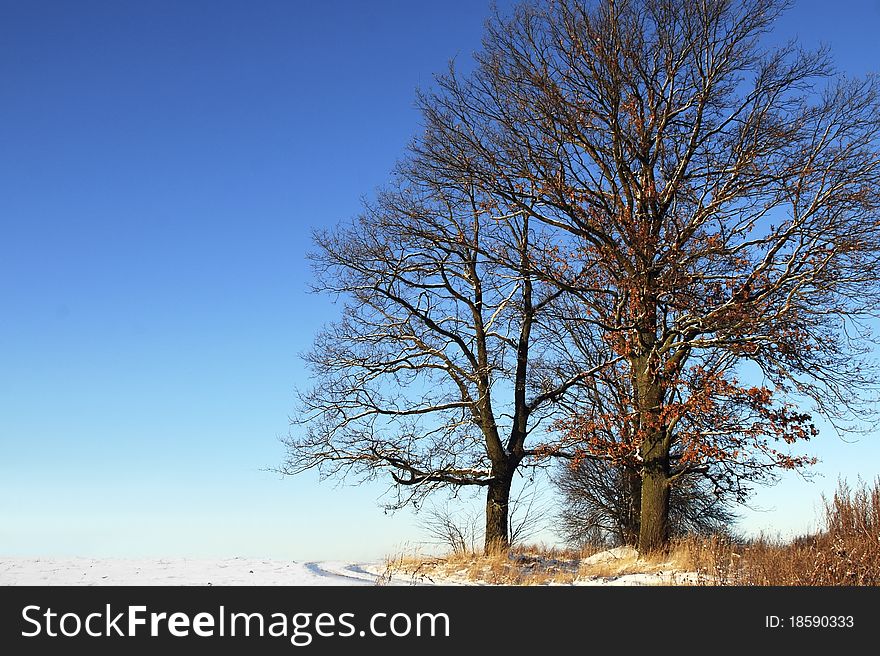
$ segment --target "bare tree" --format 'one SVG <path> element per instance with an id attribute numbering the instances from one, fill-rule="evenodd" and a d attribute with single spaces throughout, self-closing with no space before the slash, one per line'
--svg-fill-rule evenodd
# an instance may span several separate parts
<path id="1" fill-rule="evenodd" d="M 515 497 L 512 499 L 509 524 L 509 540 L 511 545 L 525 545 L 539 534 L 546 528 L 550 507 L 544 495 L 544 489 L 533 476 L 520 487 Z"/>
<path id="2" fill-rule="evenodd" d="M 427 130 L 416 146 L 420 165 L 440 184 L 466 178 L 494 201 L 558 232 L 555 247 L 533 276 L 577 298 L 578 314 L 568 317 L 593 344 L 622 358 L 610 379 L 595 378 L 595 401 L 622 394 L 622 404 L 574 408 L 567 436 L 586 455 L 637 466 L 640 480 L 640 551 L 663 546 L 669 536 L 670 493 L 676 482 L 699 473 L 731 489 L 780 469 L 802 468 L 813 460 L 788 446 L 817 435 L 809 413 L 817 412 L 843 430 L 847 421 L 866 411 L 878 378 L 864 357 L 873 342 L 864 320 L 878 315 L 880 255 L 880 110 L 876 77 L 852 80 L 834 73 L 827 51 L 805 52 L 794 43 L 767 50 L 761 42 L 786 4 L 777 0 L 551 0 L 539 5 L 521 5 L 510 18 L 498 15 L 489 23 L 475 73 L 461 78 L 453 69 L 439 81 L 439 91 L 420 98 Z"/>
<path id="3" fill-rule="evenodd" d="M 473 513 L 473 507 L 456 496 L 457 503 L 448 502 L 441 505 L 435 504 L 420 509 L 421 519 L 418 524 L 436 543 L 446 546 L 455 554 L 466 554 L 474 552 L 478 546 L 484 543 L 484 524 L 481 512 Z M 511 546 L 524 544 L 545 528 L 549 507 L 545 502 L 542 490 L 535 484 L 534 479 L 528 479 L 511 497 L 509 502 L 508 541 Z"/>
<path id="4" fill-rule="evenodd" d="M 482 516 L 452 508 L 448 504 L 440 506 L 436 505 L 421 510 L 424 514 L 420 522 L 421 527 L 434 541 L 451 549 L 453 554 L 468 554 L 476 550 L 478 545 L 484 542 L 483 535 Z"/>
<path id="5" fill-rule="evenodd" d="M 477 190 L 466 178 L 439 185 L 419 167 L 401 167 L 399 188 L 384 193 L 354 222 L 317 235 L 314 259 L 318 290 L 345 298 L 341 319 L 320 333 L 308 358 L 317 380 L 312 390 L 302 395 L 300 412 L 286 441 L 289 456 L 280 471 L 290 475 L 315 467 L 325 475 L 373 477 L 388 472 L 398 493 L 395 506 L 418 502 L 437 487 L 479 486 L 486 489 L 485 550 L 509 547 L 509 509 L 512 478 L 519 469 L 540 464 L 548 453 L 528 447 L 529 434 L 553 414 L 553 401 L 573 389 L 593 372 L 553 368 L 544 363 L 540 318 L 562 292 L 534 279 L 532 251 L 541 247 L 542 234 L 531 227 L 529 215 L 513 208 L 509 211 Z"/>
<path id="6" fill-rule="evenodd" d="M 641 479 L 638 470 L 603 459 L 585 458 L 561 466 L 556 482 L 562 497 L 562 504 L 557 517 L 557 531 L 565 541 L 573 545 L 602 544 L 634 546 L 638 544 L 640 519 Z M 694 534 L 701 535 L 728 534 L 736 517 L 730 508 L 730 499 L 720 495 L 707 479 L 696 472 L 679 479 L 670 491 L 669 512 L 670 536 L 677 537 Z"/>

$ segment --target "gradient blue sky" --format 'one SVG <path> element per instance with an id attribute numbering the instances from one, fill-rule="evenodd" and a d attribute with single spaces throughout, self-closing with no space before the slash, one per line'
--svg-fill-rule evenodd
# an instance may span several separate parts
<path id="1" fill-rule="evenodd" d="M 385 486 L 340 487 L 310 475 L 290 480 L 265 471 L 284 457 L 278 437 L 286 432 L 296 388 L 308 380 L 298 354 L 308 347 L 316 330 L 336 315 L 330 300 L 307 294 L 310 272 L 304 260 L 311 230 L 356 214 L 360 201 L 389 179 L 389 171 L 420 123 L 413 106 L 415 88 L 429 85 L 451 56 L 465 64 L 478 45 L 488 6 L 483 0 L 324 2 L 164 1 L 0 1 L 0 555 L 169 556 L 263 556 L 301 559 L 378 557 L 425 538 L 408 511 L 389 517 L 375 503 Z M 820 492 L 833 489 L 837 475 L 874 477 L 880 468 L 880 437 L 845 445 L 829 434 L 812 445 L 822 477 L 810 485 L 794 477 L 754 498 L 767 512 L 746 514 L 744 528 L 795 531 L 809 528 Z M 808 46 L 823 40 L 831 45 L 841 69 L 858 75 L 880 66 L 880 0 L 796 2 L 773 38 L 797 36 Z"/>

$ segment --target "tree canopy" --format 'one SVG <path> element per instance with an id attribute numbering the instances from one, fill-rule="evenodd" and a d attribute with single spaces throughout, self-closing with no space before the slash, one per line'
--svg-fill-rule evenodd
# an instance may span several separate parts
<path id="1" fill-rule="evenodd" d="M 315 414 L 306 437 L 291 438 L 290 472 L 309 467 L 389 469 L 399 485 L 423 490 L 441 483 L 487 486 L 489 513 L 508 502 L 501 490 L 519 465 L 552 456 L 600 459 L 637 471 L 640 481 L 639 549 L 661 548 L 669 536 L 670 490 L 698 474 L 722 492 L 745 496 L 749 483 L 814 461 L 790 446 L 815 436 L 814 412 L 841 428 L 867 405 L 878 379 L 868 357 L 873 339 L 866 323 L 880 308 L 880 108 L 876 78 L 853 79 L 835 73 L 828 51 L 806 52 L 795 43 L 769 48 L 764 40 L 787 3 L 772 0 L 550 0 L 524 4 L 489 21 L 475 71 L 462 77 L 453 67 L 418 99 L 425 125 L 401 164 L 398 188 L 383 195 L 355 224 L 318 236 L 318 263 L 324 289 L 350 298 L 342 320 L 320 336 L 311 360 L 322 382 L 304 401 Z M 496 401 L 502 390 L 512 393 L 506 405 Z"/>

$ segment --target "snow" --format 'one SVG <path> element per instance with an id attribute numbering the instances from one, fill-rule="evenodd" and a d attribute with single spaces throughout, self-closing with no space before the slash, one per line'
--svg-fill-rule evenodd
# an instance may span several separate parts
<path id="1" fill-rule="evenodd" d="M 115 586 L 142 585 L 189 586 L 304 586 L 435 585 L 489 585 L 468 579 L 464 572 L 414 577 L 402 573 L 389 576 L 384 562 L 313 561 L 304 562 L 250 558 L 204 559 L 168 558 L 157 559 L 0 557 L 0 586 L 52 585 Z M 669 571 L 583 578 L 574 581 L 572 585 L 635 585 L 678 585 L 695 583 L 694 575 Z"/>
<path id="2" fill-rule="evenodd" d="M 376 585 L 381 572 L 373 573 L 360 564 L 331 561 L 307 562 L 245 558 L 205 559 L 166 558 L 158 559 L 121 559 L 0 557 L 0 585 L 174 585 L 267 586 L 308 585 Z"/>
<path id="3" fill-rule="evenodd" d="M 583 562 L 586 564 L 594 564 L 612 562 L 623 559 L 635 560 L 639 555 L 637 550 L 629 546 L 623 546 L 599 552 L 587 558 Z"/>

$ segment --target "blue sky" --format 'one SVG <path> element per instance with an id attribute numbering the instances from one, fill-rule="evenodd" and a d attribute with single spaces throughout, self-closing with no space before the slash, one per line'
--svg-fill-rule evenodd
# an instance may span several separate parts
<path id="1" fill-rule="evenodd" d="M 350 217 L 383 182 L 419 123 L 413 95 L 455 56 L 464 64 L 478 45 L 489 3 L 480 0 L 273 2 L 0 1 L 0 415 L 0 554 L 115 556 L 259 556 L 301 558 L 377 558 L 425 538 L 408 512 L 387 516 L 375 502 L 384 485 L 341 487 L 309 475 L 286 479 L 265 471 L 280 462 L 295 390 L 308 382 L 300 354 L 320 326 L 336 316 L 330 300 L 308 294 L 310 230 Z M 811 485 L 794 478 L 756 496 L 755 504 L 776 510 L 746 515 L 749 529 L 796 530 L 808 528 L 819 493 L 833 488 L 837 475 L 874 477 L 880 462 L 880 438 L 846 445 L 830 434 L 812 445 L 823 477 Z M 780 24 L 776 37 L 797 36 L 808 46 L 823 40 L 831 45 L 841 70 L 861 75 L 880 63 L 874 32 L 880 23 L 880 0 L 797 3 Z"/>

